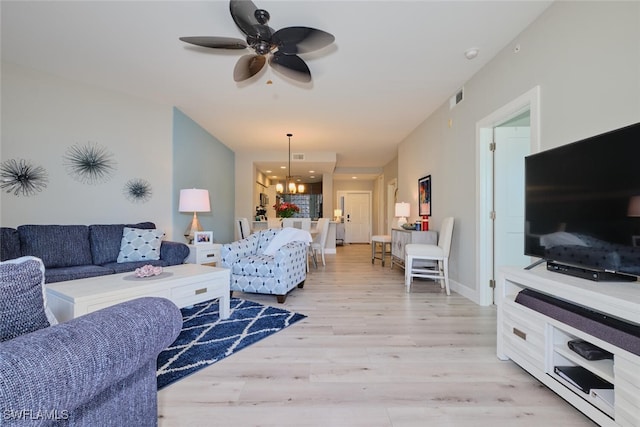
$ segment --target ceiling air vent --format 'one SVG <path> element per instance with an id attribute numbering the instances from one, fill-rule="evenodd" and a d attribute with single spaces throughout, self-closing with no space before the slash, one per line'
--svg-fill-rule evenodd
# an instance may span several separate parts
<path id="1" fill-rule="evenodd" d="M 455 95 L 450 98 L 450 110 L 452 109 L 458 104 L 463 101 L 464 97 L 464 88 L 461 88 Z"/>
<path id="2" fill-rule="evenodd" d="M 292 153 L 292 161 L 304 161 L 305 159 L 305 154 L 303 153 Z"/>

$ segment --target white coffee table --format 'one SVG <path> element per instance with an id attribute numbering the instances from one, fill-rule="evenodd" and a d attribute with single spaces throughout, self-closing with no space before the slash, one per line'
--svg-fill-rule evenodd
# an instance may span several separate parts
<path id="1" fill-rule="evenodd" d="M 193 264 L 183 264 L 164 268 L 161 275 L 149 278 L 136 278 L 133 272 L 46 284 L 47 302 L 58 321 L 62 322 L 122 302 L 145 296 L 154 296 L 167 298 L 181 308 L 212 299 L 219 298 L 220 318 L 227 319 L 230 313 L 230 269 Z"/>

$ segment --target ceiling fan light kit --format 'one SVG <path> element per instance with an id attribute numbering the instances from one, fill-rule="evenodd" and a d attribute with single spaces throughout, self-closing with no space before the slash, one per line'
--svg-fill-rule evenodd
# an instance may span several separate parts
<path id="1" fill-rule="evenodd" d="M 298 55 L 318 50 L 327 46 L 334 42 L 334 36 L 324 31 L 308 27 L 286 27 L 276 31 L 267 25 L 271 15 L 266 10 L 258 9 L 251 0 L 230 0 L 230 13 L 236 25 L 246 35 L 246 40 L 227 37 L 207 36 L 200 36 L 180 37 L 181 41 L 198 46 L 210 48 L 243 50 L 249 48 L 256 52 L 244 55 L 238 60 L 235 66 L 233 75 L 235 82 L 241 82 L 252 77 L 261 71 L 267 62 L 276 71 L 294 80 L 305 83 L 311 82 L 311 73 L 306 63 Z"/>

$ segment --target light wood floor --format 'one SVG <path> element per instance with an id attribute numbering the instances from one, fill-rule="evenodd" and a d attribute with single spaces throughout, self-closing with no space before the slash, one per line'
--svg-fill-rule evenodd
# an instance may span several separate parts
<path id="1" fill-rule="evenodd" d="M 369 244 L 338 247 L 336 255 L 327 255 L 327 266 L 309 272 L 304 289 L 294 289 L 282 307 L 309 316 L 302 321 L 174 384 L 159 392 L 159 426 L 218 426 L 233 427 L 256 426 L 359 426 L 366 427 L 389 426 L 594 426 L 592 422 L 513 363 L 498 360 L 495 354 L 496 307 L 481 307 L 454 293 L 448 297 L 435 282 L 414 281 L 411 294 L 405 292 L 402 270 L 371 264 Z M 236 293 L 237 297 L 277 306 L 275 297 Z"/>

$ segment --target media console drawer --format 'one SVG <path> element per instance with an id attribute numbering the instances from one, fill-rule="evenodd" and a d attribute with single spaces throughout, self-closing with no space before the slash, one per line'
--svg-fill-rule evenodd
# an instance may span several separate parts
<path id="1" fill-rule="evenodd" d="M 505 349 L 505 353 L 512 359 L 520 362 L 525 361 L 537 369 L 544 371 L 544 325 L 537 317 L 536 313 L 521 306 L 513 301 L 505 300 L 503 311 L 503 333 Z"/>

